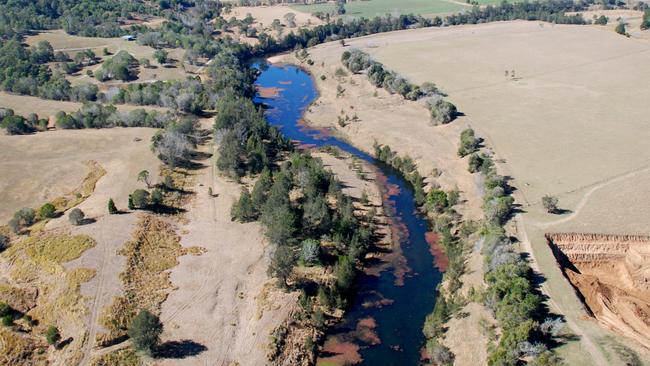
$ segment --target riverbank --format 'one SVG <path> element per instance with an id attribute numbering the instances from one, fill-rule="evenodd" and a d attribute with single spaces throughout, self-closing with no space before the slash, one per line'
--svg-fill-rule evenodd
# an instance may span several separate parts
<path id="1" fill-rule="evenodd" d="M 312 65 L 300 61 L 291 53 L 270 58 L 271 62 L 298 64 L 312 75 L 320 95 L 306 111 L 303 117 L 305 125 L 326 130 L 351 142 L 362 150 L 371 153 L 375 143 L 387 145 L 399 155 L 412 157 L 429 187 L 439 187 L 448 191 L 458 188 L 461 198 L 456 210 L 466 220 L 478 220 L 482 219 L 481 202 L 481 182 L 467 171 L 467 161 L 457 156 L 457 145 L 460 133 L 466 126 L 463 122 L 434 127 L 430 122 L 429 113 L 423 102 L 407 101 L 397 95 L 392 95 L 371 85 L 364 75 L 353 75 L 340 64 L 340 55 L 346 48 L 333 43 L 309 49 Z M 454 327 L 449 333 L 445 343 L 457 356 L 456 363 L 465 364 L 485 363 L 488 335 L 471 330 L 481 329 L 479 322 L 493 322 L 491 315 L 482 304 L 470 303 L 460 311 L 472 316 L 452 320 Z M 466 270 L 461 279 L 463 285 L 459 291 L 463 295 L 468 294 L 471 288 L 483 289 L 483 258 L 480 252 L 480 246 L 476 245 L 467 256 Z M 471 346 L 465 342 L 464 334 L 473 334 L 476 340 Z"/>

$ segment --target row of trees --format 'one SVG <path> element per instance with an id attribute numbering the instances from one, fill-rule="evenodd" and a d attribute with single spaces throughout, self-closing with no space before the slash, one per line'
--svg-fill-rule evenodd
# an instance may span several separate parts
<path id="1" fill-rule="evenodd" d="M 62 111 L 57 112 L 55 116 L 57 128 L 66 129 L 101 128 L 124 127 L 142 127 L 163 128 L 176 119 L 172 114 L 155 111 L 147 111 L 143 109 L 135 109 L 128 112 L 124 112 L 118 111 L 116 107 L 112 105 L 105 105 L 98 103 L 89 102 L 84 104 L 78 111 L 68 114 Z"/>
<path id="2" fill-rule="evenodd" d="M 498 323 L 501 333 L 497 344 L 488 349 L 488 365 L 517 365 L 523 357 L 531 358 L 540 364 L 555 364 L 557 357 L 545 346 L 552 342 L 562 324 L 556 319 L 549 318 L 543 306 L 540 294 L 533 284 L 533 273 L 527 263 L 515 249 L 509 236 L 507 236 L 503 227 L 512 215 L 514 201 L 506 178 L 498 174 L 491 157 L 484 153 L 474 152 L 470 155 L 469 164 L 470 172 L 480 172 L 484 178 L 485 193 L 483 202 L 484 220 L 482 253 L 485 257 L 484 276 L 487 288 L 481 296 L 485 305 L 492 311 Z M 473 134 L 464 132 L 465 141 L 469 141 Z"/>

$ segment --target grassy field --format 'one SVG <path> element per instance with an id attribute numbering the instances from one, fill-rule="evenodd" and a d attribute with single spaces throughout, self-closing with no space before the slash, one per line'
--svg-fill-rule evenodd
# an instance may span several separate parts
<path id="1" fill-rule="evenodd" d="M 0 165 L 0 199 L 3 203 L 0 209 L 0 222 L 5 223 L 16 210 L 25 207 L 39 207 L 46 202 L 73 190 L 80 184 L 88 172 L 88 167 L 82 162 L 95 159 L 108 173 L 99 181 L 92 200 L 84 204 L 83 209 L 87 216 L 104 213 L 107 200 L 111 196 L 119 207 L 125 207 L 128 194 L 136 188 L 141 188 L 136 179 L 138 172 L 146 168 L 156 178 L 159 162 L 149 148 L 149 140 L 156 130 L 144 128 L 116 128 L 101 130 L 67 130 L 46 132 L 23 136 L 0 136 L 0 148 L 5 158 Z M 133 139 L 137 137 L 143 140 L 138 142 Z"/>
<path id="2" fill-rule="evenodd" d="M 401 0 L 398 2 L 391 0 L 370 0 L 368 1 L 358 1 L 348 2 L 345 6 L 347 15 L 351 16 L 371 18 L 377 16 L 383 16 L 387 14 L 396 15 L 408 14 L 429 15 L 458 12 L 470 8 L 461 1 L 457 2 L 449 0 Z M 291 7 L 297 11 L 310 13 L 321 12 L 325 13 L 334 11 L 335 7 L 335 3 L 321 3 L 323 4 L 301 5 L 295 5 Z M 481 0 L 480 3 L 495 3 L 495 0 Z"/>

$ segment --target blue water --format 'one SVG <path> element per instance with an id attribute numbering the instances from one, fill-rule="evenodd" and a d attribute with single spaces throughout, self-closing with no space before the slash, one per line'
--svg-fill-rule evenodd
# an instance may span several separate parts
<path id="1" fill-rule="evenodd" d="M 425 238 L 428 227 L 426 219 L 417 214 L 412 187 L 394 170 L 346 142 L 300 124 L 304 111 L 319 95 L 311 77 L 298 67 L 289 65 L 261 65 L 262 72 L 255 83 L 259 87 L 279 89 L 278 95 L 272 98 L 255 97 L 255 101 L 266 106 L 266 117 L 269 123 L 279 128 L 286 136 L 301 143 L 318 147 L 335 146 L 372 164 L 387 177 L 387 186 L 397 186 L 398 190 L 392 189 L 384 205 L 391 214 L 396 225 L 407 228 L 400 237 L 401 250 L 409 270 L 403 280 L 403 285 L 397 285 L 395 273 L 396 266 L 389 266 L 377 276 L 362 274 L 358 277 L 355 296 L 342 324 L 331 330 L 327 335 L 360 345 L 361 365 L 420 365 L 420 351 L 425 343 L 422 329 L 426 315 L 434 308 L 436 287 L 442 278 L 442 274 L 434 265 L 434 259 Z M 375 331 L 380 340 L 379 344 L 369 344 L 353 336 L 359 319 L 374 318 L 377 324 Z M 387 299 L 393 302 L 380 306 L 362 306 L 380 299 Z"/>

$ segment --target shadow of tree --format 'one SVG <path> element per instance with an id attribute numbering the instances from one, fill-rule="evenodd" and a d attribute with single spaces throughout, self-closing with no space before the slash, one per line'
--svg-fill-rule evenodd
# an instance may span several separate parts
<path id="1" fill-rule="evenodd" d="M 182 340 L 180 341 L 171 341 L 165 342 L 158 346 L 154 354 L 155 358 L 161 358 L 182 359 L 188 357 L 197 355 L 207 350 L 207 347 L 191 340 Z"/>

